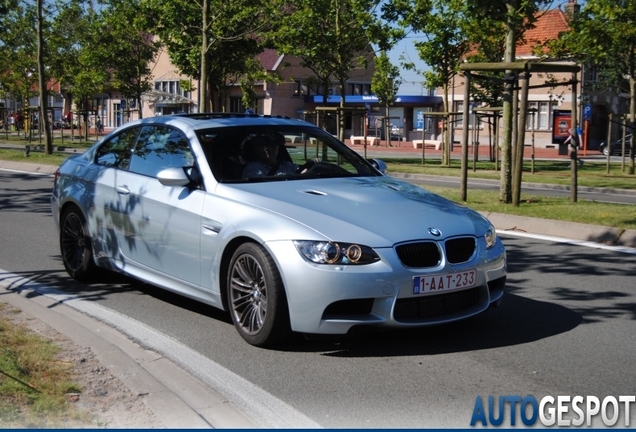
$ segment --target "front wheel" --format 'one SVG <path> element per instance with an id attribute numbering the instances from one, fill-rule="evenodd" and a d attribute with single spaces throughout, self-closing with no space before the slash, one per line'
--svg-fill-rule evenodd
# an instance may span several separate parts
<path id="1" fill-rule="evenodd" d="M 92 249 L 84 215 L 75 207 L 71 207 L 63 211 L 60 221 L 60 247 L 62 259 L 65 269 L 72 278 L 78 281 L 90 281 L 95 275 L 96 267 L 94 263 Z"/>
<path id="2" fill-rule="evenodd" d="M 229 308 L 234 325 L 243 339 L 252 345 L 261 347 L 274 345 L 288 339 L 291 334 L 287 302 L 281 277 L 274 261 L 264 248 L 254 243 L 245 243 L 238 248 L 231 259 L 227 280 Z"/>

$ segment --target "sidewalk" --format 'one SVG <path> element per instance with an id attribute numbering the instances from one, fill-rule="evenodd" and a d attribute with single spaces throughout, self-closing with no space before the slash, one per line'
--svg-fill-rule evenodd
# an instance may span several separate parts
<path id="1" fill-rule="evenodd" d="M 442 153 L 443 149 L 437 150 L 427 146 L 422 153 L 422 147 L 414 148 L 412 141 L 392 141 L 388 147 L 386 141 L 382 141 L 377 145 L 367 145 L 367 152 L 390 154 L 393 158 L 403 154 L 406 157 L 421 157 L 423 153 L 425 157 L 431 156 L 438 158 Z M 524 148 L 524 160 L 530 160 L 534 156 L 534 160 L 570 160 L 569 152 L 566 154 L 559 154 L 558 145 L 554 145 L 553 148 L 532 147 L 527 144 Z M 588 149 L 590 150 L 579 150 L 578 155 L 579 159 L 605 161 L 606 157 L 597 150 Z M 493 150 L 487 143 L 483 143 L 477 146 L 479 160 L 487 160 L 490 156 Z M 460 143 L 455 143 L 450 154 L 453 158 L 461 156 L 462 150 Z M 350 140 L 346 138 L 345 143 L 362 155 L 364 152 L 364 144 L 359 144 L 351 145 Z M 468 152 L 468 158 L 472 161 L 475 150 L 474 146 L 469 145 Z"/>

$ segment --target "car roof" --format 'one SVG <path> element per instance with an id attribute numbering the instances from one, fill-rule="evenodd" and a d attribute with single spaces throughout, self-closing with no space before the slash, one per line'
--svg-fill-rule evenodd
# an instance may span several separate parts
<path id="1" fill-rule="evenodd" d="M 183 128 L 197 130 L 222 127 L 251 126 L 259 125 L 284 126 L 302 126 L 317 127 L 313 124 L 299 119 L 293 119 L 288 117 L 264 115 L 232 113 L 194 113 L 192 114 L 177 114 L 163 115 L 144 119 L 137 122 L 143 124 L 171 124 Z"/>

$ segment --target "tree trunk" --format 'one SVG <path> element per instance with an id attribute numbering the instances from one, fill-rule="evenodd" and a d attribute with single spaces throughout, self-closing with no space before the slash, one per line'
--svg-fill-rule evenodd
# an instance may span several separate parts
<path id="1" fill-rule="evenodd" d="M 500 201 L 506 203 L 511 203 L 512 199 L 511 178 L 512 178 L 511 167 L 511 149 L 514 115 L 512 107 L 515 80 L 511 77 L 515 76 L 512 70 L 505 70 L 506 78 L 503 89 L 503 114 L 502 118 L 503 124 L 502 142 L 501 165 Z M 504 62 L 513 62 L 515 59 L 515 45 L 516 41 L 515 28 L 513 23 L 507 23 L 506 45 Z M 517 1 L 514 0 L 507 2 L 507 9 L 511 15 L 517 10 Z"/>
<path id="2" fill-rule="evenodd" d="M 44 51 L 45 53 L 44 45 L 43 28 L 44 24 L 43 11 L 43 0 L 37 0 L 37 60 L 40 102 L 39 113 L 39 123 L 38 127 L 43 131 L 45 138 L 45 154 L 53 154 L 53 144 L 51 132 L 51 127 L 48 116 L 48 101 L 47 76 L 45 68 Z"/>
<path id="3" fill-rule="evenodd" d="M 207 82 L 208 80 L 208 58 L 207 54 L 208 48 L 208 39 L 207 32 L 209 23 L 208 23 L 210 15 L 210 0 L 203 0 L 202 13 L 202 30 L 201 34 L 202 38 L 201 50 L 200 69 L 199 98 L 198 104 L 199 106 L 199 112 L 208 112 L 210 108 Z"/>
<path id="4" fill-rule="evenodd" d="M 635 132 L 634 128 L 636 125 L 636 80 L 634 77 L 634 72 L 632 69 L 630 73 L 630 129 L 633 137 Z M 635 160 L 636 144 L 636 140 L 632 139 L 630 141 L 630 156 L 628 173 L 631 175 L 635 174 Z M 610 143 L 608 140 L 608 145 Z"/>

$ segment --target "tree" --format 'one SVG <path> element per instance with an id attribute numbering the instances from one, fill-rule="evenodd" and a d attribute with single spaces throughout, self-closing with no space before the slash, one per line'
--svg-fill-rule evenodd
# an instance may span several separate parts
<path id="1" fill-rule="evenodd" d="M 443 91 L 444 112 L 448 113 L 453 110 L 449 105 L 449 90 L 453 78 L 458 72 L 458 67 L 468 52 L 470 45 L 464 30 L 464 23 L 465 17 L 454 4 L 447 4 L 442 0 L 434 0 L 432 7 L 435 12 L 429 15 L 423 23 L 423 27 L 416 27 L 419 31 L 423 32 L 426 40 L 422 42 L 416 42 L 415 46 L 421 59 L 430 65 L 431 69 L 424 72 L 425 81 L 430 88 L 442 87 Z M 446 115 L 444 122 L 445 143 L 442 164 L 448 166 L 450 162 L 450 134 L 449 119 Z"/>
<path id="2" fill-rule="evenodd" d="M 390 12 L 387 16 L 396 21 L 401 26 L 422 38 L 414 44 L 420 58 L 428 65 L 429 69 L 417 72 L 423 75 L 424 81 L 429 88 L 442 88 L 443 96 L 444 112 L 448 113 L 452 110 L 449 106 L 449 89 L 453 78 L 458 72 L 459 65 L 469 51 L 470 45 L 466 35 L 464 22 L 466 18 L 463 12 L 463 2 L 448 0 L 395 0 L 387 7 Z M 445 145 L 442 160 L 443 165 L 448 166 L 450 162 L 450 135 L 449 118 L 445 115 L 444 120 Z M 408 69 L 415 69 L 411 63 L 407 63 L 402 66 Z"/>
<path id="3" fill-rule="evenodd" d="M 44 16 L 44 0 L 37 0 L 37 63 L 39 99 L 39 120 L 41 124 L 39 126 L 45 135 L 45 151 L 48 155 L 53 153 L 53 143 L 49 118 L 48 115 L 48 89 L 47 87 L 49 79 L 45 66 L 46 60 L 46 47 L 45 38 L 46 24 Z"/>
<path id="4" fill-rule="evenodd" d="M 570 22 L 571 30 L 563 34 L 559 40 L 550 44 L 551 52 L 564 58 L 574 58 L 582 63 L 595 67 L 602 79 L 597 81 L 597 87 L 613 88 L 619 92 L 623 90 L 629 94 L 630 105 L 628 124 L 634 134 L 636 123 L 636 26 L 634 26 L 634 16 L 636 16 L 636 0 L 588 0 L 581 10 L 579 14 L 572 17 Z M 636 141 L 632 140 L 629 167 L 629 174 L 635 174 L 635 163 Z"/>
<path id="5" fill-rule="evenodd" d="M 34 3 L 17 2 L 5 3 L 7 13 L 2 16 L 2 24 L 5 30 L 0 33 L 0 43 L 2 58 L 2 83 L 5 93 L 12 95 L 16 99 L 21 101 L 25 109 L 22 114 L 27 119 L 29 115 L 28 108 L 30 98 L 36 95 L 38 77 L 37 70 L 37 35 L 36 31 L 37 19 L 37 10 Z"/>
<path id="6" fill-rule="evenodd" d="M 510 63 L 516 60 L 516 45 L 522 37 L 524 30 L 530 26 L 536 21 L 537 13 L 543 5 L 549 4 L 551 0 L 467 0 L 464 5 L 467 16 L 474 20 L 485 20 L 492 23 L 500 23 L 505 26 L 505 39 L 504 62 Z M 504 81 L 502 94 L 503 108 L 502 161 L 500 191 L 500 201 L 506 203 L 512 203 L 512 159 L 513 125 L 517 117 L 513 109 L 513 98 L 517 97 L 514 90 L 517 84 L 513 71 L 507 69 L 504 76 L 511 78 Z M 517 149 L 522 153 L 522 148 Z M 524 143 L 519 143 L 520 147 Z"/>
<path id="7" fill-rule="evenodd" d="M 235 1 L 209 0 L 194 2 L 187 0 L 176 0 L 167 2 L 163 0 L 144 0 L 152 11 L 152 29 L 167 47 L 172 63 L 183 73 L 199 80 L 199 97 L 200 111 L 209 111 L 211 100 L 210 94 L 212 89 L 219 89 L 225 87 L 228 76 L 239 74 L 246 70 L 248 62 L 262 51 L 262 33 L 270 27 L 277 14 L 272 2 L 261 0 L 239 0 Z"/>
<path id="8" fill-rule="evenodd" d="M 390 133 L 389 118 L 390 108 L 393 104 L 397 93 L 401 84 L 399 68 L 391 63 L 386 51 L 381 51 L 380 55 L 376 58 L 374 76 L 373 74 L 371 90 L 377 96 L 380 103 L 385 106 L 386 116 L 387 120 L 385 123 L 385 135 L 387 138 L 387 147 L 390 140 Z"/>
<path id="9" fill-rule="evenodd" d="M 340 93 L 339 138 L 344 141 L 345 123 L 344 109 L 347 90 L 346 83 L 354 70 L 367 67 L 367 60 L 374 55 L 373 43 L 379 43 L 386 49 L 390 38 L 390 30 L 378 17 L 380 1 L 375 0 L 297 0 L 290 5 L 284 18 L 272 36 L 274 46 L 281 52 L 299 57 L 302 66 L 311 70 L 322 87 L 319 91 L 326 102 L 332 84 L 336 83 Z"/>
<path id="10" fill-rule="evenodd" d="M 104 42 L 110 48 L 105 51 L 105 67 L 111 71 L 111 85 L 120 91 L 125 98 L 135 100 L 137 106 L 141 106 L 141 100 L 142 94 L 152 89 L 152 72 L 149 65 L 156 57 L 161 45 L 146 29 L 148 12 L 140 0 L 110 0 L 109 4 L 100 14 L 99 27 L 104 29 L 104 34 L 107 38 Z"/>
<path id="11" fill-rule="evenodd" d="M 110 47 L 106 30 L 101 24 L 101 19 L 98 12 L 91 5 L 87 5 L 81 0 L 72 0 L 59 7 L 52 23 L 52 30 L 49 39 L 49 52 L 50 56 L 49 65 L 51 75 L 57 78 L 61 85 L 66 98 L 73 100 L 84 127 L 84 138 L 88 139 L 88 123 L 94 95 L 103 92 L 110 82 L 110 74 L 107 67 Z"/>

